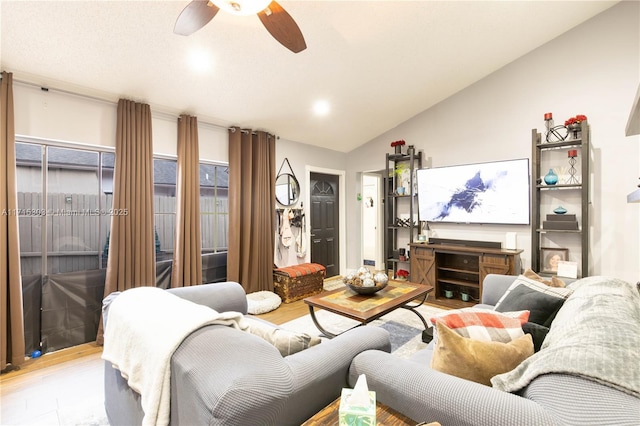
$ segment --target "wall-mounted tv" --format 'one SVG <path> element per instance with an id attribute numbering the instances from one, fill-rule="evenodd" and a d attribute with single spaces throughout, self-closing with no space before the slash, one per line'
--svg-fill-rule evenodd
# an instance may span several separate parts
<path id="1" fill-rule="evenodd" d="M 420 221 L 437 222 L 493 224 L 530 224 L 530 216 L 529 159 L 521 159 L 441 167 L 416 170 L 417 182 L 419 217 Z"/>

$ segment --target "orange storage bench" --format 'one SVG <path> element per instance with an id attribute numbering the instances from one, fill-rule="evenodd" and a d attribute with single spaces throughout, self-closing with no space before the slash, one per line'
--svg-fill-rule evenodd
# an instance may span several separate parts
<path id="1" fill-rule="evenodd" d="M 323 289 L 323 281 L 326 274 L 326 270 L 325 266 L 315 263 L 306 263 L 274 269 L 274 287 L 275 293 L 279 295 L 285 304 L 295 301 L 320 293 Z"/>

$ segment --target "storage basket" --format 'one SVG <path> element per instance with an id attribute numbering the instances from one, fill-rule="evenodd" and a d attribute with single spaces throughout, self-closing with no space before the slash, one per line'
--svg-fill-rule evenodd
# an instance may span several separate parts
<path id="1" fill-rule="evenodd" d="M 274 269 L 274 287 L 275 293 L 279 295 L 285 304 L 295 301 L 320 293 L 323 289 L 323 283 L 326 273 L 326 268 L 322 265 L 314 263 L 306 263 L 297 265 Z"/>

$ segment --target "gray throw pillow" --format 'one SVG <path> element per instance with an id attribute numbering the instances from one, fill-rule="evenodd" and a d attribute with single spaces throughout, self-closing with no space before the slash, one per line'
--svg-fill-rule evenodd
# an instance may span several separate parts
<path id="1" fill-rule="evenodd" d="M 310 335 L 306 333 L 299 333 L 277 327 L 273 325 L 254 318 L 245 317 L 246 322 L 249 326 L 247 332 L 259 337 L 271 344 L 278 349 L 283 357 L 293 354 L 320 343 L 321 341 L 320 337 Z"/>

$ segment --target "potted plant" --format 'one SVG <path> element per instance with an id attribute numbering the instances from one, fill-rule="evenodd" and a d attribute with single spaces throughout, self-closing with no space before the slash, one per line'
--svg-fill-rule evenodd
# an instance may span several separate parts
<path id="1" fill-rule="evenodd" d="M 403 281 L 407 280 L 409 276 L 409 272 L 406 270 L 402 269 L 398 269 L 396 272 L 396 279 L 399 280 Z"/>
<path id="2" fill-rule="evenodd" d="M 405 187 L 404 182 L 406 178 L 405 174 L 409 173 L 409 167 L 407 162 L 403 162 L 401 163 L 397 163 L 395 167 L 394 172 L 397 176 L 396 185 L 396 191 L 398 195 L 403 195 L 406 191 Z"/>
<path id="3" fill-rule="evenodd" d="M 393 147 L 395 150 L 395 154 L 401 154 L 402 146 L 406 145 L 404 140 L 398 140 L 390 143 L 391 147 Z"/>

